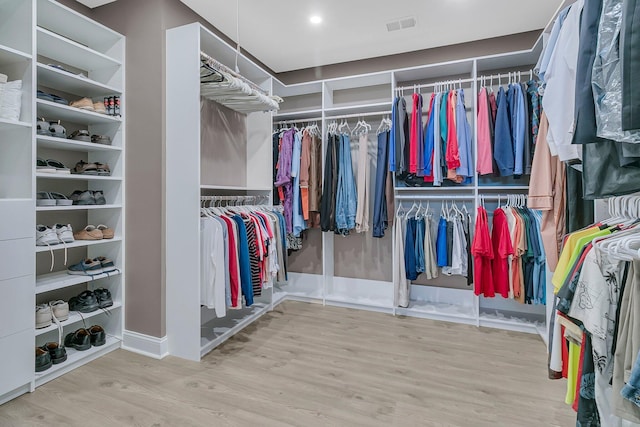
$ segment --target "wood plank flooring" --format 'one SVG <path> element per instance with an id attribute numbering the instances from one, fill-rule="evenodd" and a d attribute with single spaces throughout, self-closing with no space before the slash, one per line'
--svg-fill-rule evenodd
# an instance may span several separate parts
<path id="1" fill-rule="evenodd" d="M 383 314 L 287 301 L 197 363 L 170 357 L 160 361 L 119 350 L 97 360 L 0 407 L 0 427 L 48 426 L 171 426 L 474 426 L 575 426 L 575 414 L 564 402 L 565 380 L 547 380 L 545 347 L 538 336 L 411 318 L 397 318 Z"/>

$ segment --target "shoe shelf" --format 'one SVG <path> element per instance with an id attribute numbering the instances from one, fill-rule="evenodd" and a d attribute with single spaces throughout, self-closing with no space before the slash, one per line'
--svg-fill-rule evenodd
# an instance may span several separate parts
<path id="1" fill-rule="evenodd" d="M 38 53 L 44 56 L 48 56 L 55 51 L 55 57 L 51 58 L 55 60 L 72 66 L 87 71 L 102 69 L 115 68 L 121 66 L 121 62 L 117 60 L 71 40 L 40 27 L 37 27 L 36 32 L 37 39 Z"/>
<path id="2" fill-rule="evenodd" d="M 13 121 L 4 119 L 0 119 L 0 131 L 3 130 L 10 130 L 18 128 L 29 128 L 33 125 L 31 123 L 19 121 Z"/>
<path id="3" fill-rule="evenodd" d="M 61 326 L 65 329 L 64 334 L 71 332 L 71 330 L 66 330 L 66 327 L 82 321 L 84 319 L 85 321 L 101 314 L 106 314 L 110 312 L 121 308 L 123 304 L 114 302 L 113 306 L 109 307 L 105 309 L 99 309 L 95 311 L 88 313 L 82 313 L 74 311 L 69 311 L 69 318 L 61 323 Z M 43 328 L 35 329 L 35 337 L 54 331 L 58 331 L 58 327 L 53 321 L 50 326 Z M 88 322 L 87 327 L 91 326 Z"/>
<path id="4" fill-rule="evenodd" d="M 104 239 L 91 241 L 87 240 L 75 241 L 71 243 L 67 243 L 66 246 L 67 249 L 83 247 L 98 245 L 117 242 L 121 242 L 123 240 L 119 237 L 115 237 L 111 239 Z M 61 244 L 46 246 L 36 246 L 36 253 L 45 252 L 49 252 L 51 248 L 51 250 L 60 250 L 65 248 L 65 245 Z M 91 277 L 89 276 L 78 276 L 83 277 L 86 279 Z"/>
<path id="5" fill-rule="evenodd" d="M 106 278 L 120 276 L 121 274 L 120 269 L 107 274 L 105 273 L 92 276 L 71 275 L 64 271 L 45 274 L 36 277 L 36 295 L 84 283 L 91 283 Z"/>
<path id="6" fill-rule="evenodd" d="M 79 180 L 88 181 L 120 181 L 123 179 L 118 176 L 100 176 L 96 175 L 76 174 L 69 174 L 47 173 L 36 173 L 36 178 L 51 179 Z"/>
<path id="7" fill-rule="evenodd" d="M 66 7 L 62 7 L 53 0 L 40 0 L 37 5 L 37 22 L 39 26 L 78 42 L 86 46 L 93 47 L 100 50 L 104 50 L 115 45 L 122 39 L 121 35 L 103 25 L 88 19 L 84 16 Z"/>
<path id="8" fill-rule="evenodd" d="M 40 206 L 36 207 L 36 212 L 66 211 L 96 210 L 109 209 L 121 209 L 123 205 L 119 204 L 108 204 L 104 205 L 83 205 L 61 206 Z"/>
<path id="9" fill-rule="evenodd" d="M 121 347 L 121 340 L 113 336 L 107 335 L 106 342 L 103 346 L 93 347 L 85 351 L 78 351 L 71 348 L 67 348 L 67 361 L 53 366 L 49 369 L 45 371 L 35 373 L 35 386 L 38 387 L 54 379 L 79 367 L 104 355 Z"/>
<path id="10" fill-rule="evenodd" d="M 41 135 L 37 135 L 38 148 L 49 148 L 67 151 L 88 152 L 101 152 L 122 151 L 122 147 L 74 140 Z"/>
<path id="11" fill-rule="evenodd" d="M 0 45 L 0 65 L 9 64 L 23 61 L 32 60 L 32 55 L 1 44 Z"/>
<path id="12" fill-rule="evenodd" d="M 93 124 L 116 123 L 120 123 L 122 118 L 115 116 L 111 116 L 86 110 L 84 110 L 53 102 L 40 99 L 36 100 L 37 105 L 38 117 L 45 117 L 49 120 L 60 120 L 89 125 Z"/>
<path id="13" fill-rule="evenodd" d="M 118 95 L 122 93 L 121 89 L 106 85 L 82 76 L 72 74 L 38 62 L 37 67 L 37 76 L 38 84 L 44 86 L 56 89 L 63 92 L 74 94 L 79 96 L 94 97 L 100 97 Z"/>

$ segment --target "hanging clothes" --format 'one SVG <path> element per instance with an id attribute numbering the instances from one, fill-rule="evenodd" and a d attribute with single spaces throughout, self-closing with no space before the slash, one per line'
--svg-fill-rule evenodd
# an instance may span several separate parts
<path id="1" fill-rule="evenodd" d="M 467 118 L 466 109 L 464 98 L 464 90 L 461 88 L 457 90 L 457 98 L 455 115 L 457 126 L 457 138 L 459 150 L 459 159 L 460 165 L 456 169 L 456 176 L 462 178 L 461 184 L 472 184 L 474 173 L 471 128 Z"/>
<path id="2" fill-rule="evenodd" d="M 393 222 L 393 181 L 389 166 L 388 156 L 389 154 L 389 141 L 391 133 L 390 130 L 381 127 L 378 132 L 377 139 L 376 177 L 375 178 L 373 215 L 373 237 L 384 237 L 385 231 Z M 383 122 L 383 126 L 390 127 L 391 123 L 385 124 Z"/>
<path id="3" fill-rule="evenodd" d="M 471 252 L 474 258 L 474 291 L 475 295 L 482 295 L 486 297 L 495 297 L 495 292 L 492 279 L 491 264 L 494 257 L 493 247 L 491 241 L 489 230 L 487 213 L 484 207 L 478 206 L 477 212 L 475 229 Z"/>
<path id="4" fill-rule="evenodd" d="M 397 267 L 394 271 L 394 306 L 399 307 L 408 307 L 409 303 L 410 284 L 407 278 L 407 273 L 405 267 L 405 242 L 406 221 L 399 221 L 393 230 L 394 234 L 394 252 L 395 256 L 394 263 Z M 396 212 L 396 217 L 398 217 L 398 212 Z"/>
<path id="5" fill-rule="evenodd" d="M 369 145 L 369 134 L 364 132 L 359 134 L 357 169 L 357 205 L 355 223 L 355 227 L 357 234 L 369 231 L 369 223 L 370 171 L 368 151 Z"/>
<path id="6" fill-rule="evenodd" d="M 495 135 L 494 158 L 497 164 L 500 176 L 512 176 L 514 169 L 514 154 L 513 135 L 511 130 L 510 115 L 507 95 L 504 88 L 500 87 L 497 99 L 497 105 L 498 109 L 496 117 L 495 130 Z"/>
<path id="7" fill-rule="evenodd" d="M 253 305 L 254 297 L 259 297 L 264 289 L 272 287 L 274 282 L 286 282 L 286 241 L 284 233 L 286 220 L 283 215 L 266 207 L 235 207 L 229 208 L 201 208 L 200 248 L 201 266 L 200 278 L 201 296 L 201 305 L 214 310 L 217 317 L 225 317 L 227 309 L 239 309 L 243 307 L 242 296 L 246 307 Z"/>

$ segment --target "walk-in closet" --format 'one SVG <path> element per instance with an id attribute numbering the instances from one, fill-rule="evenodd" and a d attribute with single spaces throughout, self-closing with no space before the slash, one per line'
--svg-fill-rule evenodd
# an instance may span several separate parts
<path id="1" fill-rule="evenodd" d="M 403 0 L 392 6 L 378 2 L 263 2 L 256 0 L 0 0 L 0 297 L 4 303 L 0 315 L 0 427 L 33 425 L 274 426 L 640 426 L 640 353 L 636 287 L 640 276 L 640 146 L 638 17 L 640 4 L 637 0 L 544 0 L 536 3 Z"/>

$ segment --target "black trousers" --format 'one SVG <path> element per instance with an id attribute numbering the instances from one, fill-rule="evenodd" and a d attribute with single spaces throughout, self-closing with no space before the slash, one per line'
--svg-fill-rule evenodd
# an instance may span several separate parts
<path id="1" fill-rule="evenodd" d="M 620 46 L 622 61 L 623 97 L 622 124 L 623 130 L 629 130 L 640 129 L 640 2 L 636 0 L 623 0 L 623 23 L 621 33 L 621 41 Z"/>

